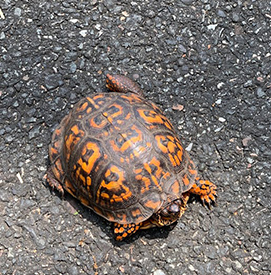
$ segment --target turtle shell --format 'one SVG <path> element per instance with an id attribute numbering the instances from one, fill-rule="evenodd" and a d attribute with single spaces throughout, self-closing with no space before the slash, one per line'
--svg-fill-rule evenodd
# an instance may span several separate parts
<path id="1" fill-rule="evenodd" d="M 176 199 L 180 199 L 183 193 L 190 189 L 197 175 L 194 165 L 177 136 L 170 122 L 156 105 L 148 101 L 139 95 L 131 93 L 125 94 L 112 92 L 97 94 L 83 99 L 76 104 L 72 110 L 60 123 L 53 135 L 49 153 L 53 173 L 56 179 L 63 187 L 67 191 L 83 203 L 108 220 L 119 224 L 138 223 L 146 220 L 164 206 Z"/>

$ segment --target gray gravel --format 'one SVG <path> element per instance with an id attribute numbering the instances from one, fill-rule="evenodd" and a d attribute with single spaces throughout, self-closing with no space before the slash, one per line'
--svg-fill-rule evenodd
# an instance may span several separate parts
<path id="1" fill-rule="evenodd" d="M 150 274 L 154 275 L 179 274 L 187 275 L 214 274 L 270 274 L 271 196 L 270 184 L 271 149 L 270 143 L 271 100 L 271 1 L 240 0 L 236 1 L 210 0 L 187 1 L 119 1 L 109 0 L 67 1 L 25 0 L 20 1 L 0 0 L 0 118 L 0 274 Z M 141 84 L 147 97 L 159 105 L 172 121 L 198 167 L 201 174 L 217 184 L 219 194 L 218 205 L 210 211 L 202 207 L 200 203 L 192 200 L 185 214 L 175 227 L 142 231 L 125 242 L 117 243 L 113 240 L 111 224 L 84 207 L 68 195 L 61 199 L 58 194 L 50 190 L 43 179 L 48 163 L 48 147 L 53 129 L 77 101 L 84 96 L 104 89 L 106 72 L 127 73 Z"/>

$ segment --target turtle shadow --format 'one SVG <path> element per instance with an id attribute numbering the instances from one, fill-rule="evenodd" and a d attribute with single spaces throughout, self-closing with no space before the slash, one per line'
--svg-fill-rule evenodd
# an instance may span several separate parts
<path id="1" fill-rule="evenodd" d="M 156 227 L 148 229 L 140 230 L 133 235 L 130 236 L 121 241 L 116 241 L 114 236 L 113 229 L 113 223 L 108 221 L 94 212 L 93 210 L 85 206 L 77 199 L 67 192 L 63 195 L 57 190 L 50 187 L 46 180 L 44 184 L 50 191 L 52 195 L 57 196 L 63 201 L 68 205 L 64 206 L 69 214 L 75 216 L 80 215 L 80 218 L 87 220 L 91 225 L 96 226 L 102 231 L 97 238 L 102 238 L 103 233 L 108 236 L 108 240 L 115 246 L 120 247 L 124 245 L 133 243 L 139 239 L 143 238 L 150 239 L 166 239 L 171 231 L 173 230 L 177 223 L 177 222 L 169 226 L 160 227 Z M 92 237 L 96 237 L 95 235 Z"/>
<path id="2" fill-rule="evenodd" d="M 94 212 L 93 210 L 85 206 L 77 199 L 67 192 L 65 191 L 63 195 L 57 190 L 50 186 L 46 179 L 42 182 L 50 191 L 52 195 L 58 196 L 61 200 L 67 202 L 66 209 L 71 215 L 80 215 L 80 218 L 87 220 L 91 225 L 96 226 L 102 230 L 97 238 L 103 238 L 104 236 L 103 234 L 107 235 L 110 242 L 115 246 L 121 247 L 126 244 L 130 244 L 140 239 L 145 238 L 150 240 L 155 239 L 164 239 L 168 238 L 169 234 L 177 225 L 178 221 L 168 226 L 160 227 L 156 227 L 148 229 L 140 230 L 133 235 L 130 236 L 121 241 L 116 241 L 114 236 L 113 229 L 113 223 L 108 221 Z M 202 203 L 198 196 L 191 195 L 187 203 L 190 204 L 194 201 L 198 203 Z M 144 242 L 144 240 L 141 241 Z"/>

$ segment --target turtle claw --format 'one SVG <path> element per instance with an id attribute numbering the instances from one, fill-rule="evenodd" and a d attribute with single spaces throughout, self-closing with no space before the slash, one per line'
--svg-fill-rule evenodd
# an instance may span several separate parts
<path id="1" fill-rule="evenodd" d="M 203 205 L 206 206 L 211 210 L 211 205 L 216 205 L 216 201 L 217 193 L 216 191 L 217 189 L 216 185 L 215 185 L 209 181 L 201 180 L 198 178 L 197 178 L 195 183 L 192 187 L 190 191 L 194 194 L 199 195 Z"/>
<path id="2" fill-rule="evenodd" d="M 64 190 L 62 184 L 56 179 L 54 175 L 51 166 L 47 171 L 44 177 L 48 183 L 50 187 L 54 190 L 56 189 L 59 193 L 62 198 L 64 197 Z"/>

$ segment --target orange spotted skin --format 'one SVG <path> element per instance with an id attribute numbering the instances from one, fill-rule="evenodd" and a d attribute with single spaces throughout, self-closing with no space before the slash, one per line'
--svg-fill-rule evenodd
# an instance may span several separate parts
<path id="1" fill-rule="evenodd" d="M 202 202 L 208 205 L 215 201 L 216 193 L 216 186 L 208 181 L 203 181 L 198 178 L 195 166 L 184 149 L 171 123 L 157 106 L 145 99 L 139 86 L 127 77 L 118 75 L 112 76 L 107 74 L 107 86 L 112 92 L 92 95 L 80 100 L 62 121 L 54 132 L 49 150 L 51 165 L 46 173 L 49 184 L 61 192 L 67 191 L 101 216 L 114 223 L 114 233 L 119 241 L 141 229 L 171 224 L 181 217 L 185 210 L 189 195 L 193 193 L 201 197 Z"/>

